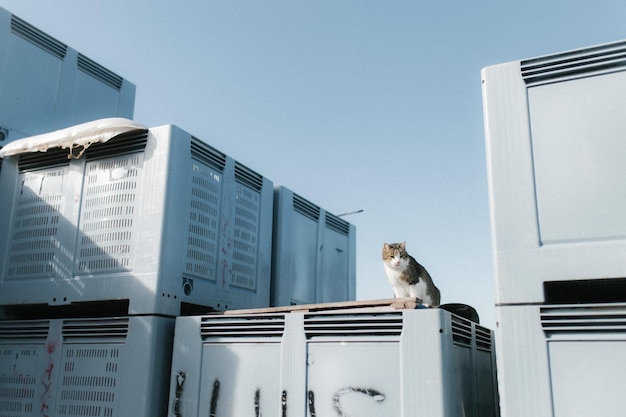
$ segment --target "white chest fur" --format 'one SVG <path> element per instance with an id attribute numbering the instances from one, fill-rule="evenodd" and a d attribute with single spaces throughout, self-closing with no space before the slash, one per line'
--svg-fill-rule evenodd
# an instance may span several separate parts
<path id="1" fill-rule="evenodd" d="M 426 284 L 423 279 L 420 279 L 418 283 L 414 285 L 410 285 L 400 278 L 402 273 L 406 267 L 408 260 L 401 260 L 395 263 L 393 259 L 384 263 L 386 275 L 389 282 L 393 289 L 396 298 L 409 297 L 416 297 L 421 299 L 425 303 L 430 304 L 431 300 L 427 295 L 427 289 Z"/>

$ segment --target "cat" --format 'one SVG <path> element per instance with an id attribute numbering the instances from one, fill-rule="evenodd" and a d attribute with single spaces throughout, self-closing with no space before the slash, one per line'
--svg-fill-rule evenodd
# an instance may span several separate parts
<path id="1" fill-rule="evenodd" d="M 406 242 L 400 243 L 384 244 L 382 254 L 384 266 L 387 278 L 393 289 L 396 298 L 409 297 L 419 298 L 424 305 L 431 307 L 438 307 L 440 304 L 440 292 L 433 282 L 431 277 L 425 268 L 421 265 L 411 256 L 406 252 Z"/>

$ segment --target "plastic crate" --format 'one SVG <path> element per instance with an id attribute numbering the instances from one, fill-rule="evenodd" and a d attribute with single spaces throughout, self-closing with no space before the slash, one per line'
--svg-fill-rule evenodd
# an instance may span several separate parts
<path id="1" fill-rule="evenodd" d="M 440 309 L 383 311 L 374 309 L 355 309 L 350 311 L 328 311 L 261 314 L 238 314 L 178 317 L 176 324 L 168 414 L 174 416 L 234 415 L 280 415 L 309 416 L 317 415 L 468 416 L 498 416 L 493 334 L 490 330 Z"/>
<path id="2" fill-rule="evenodd" d="M 171 359 L 174 319 L 153 316 L 92 319 L 68 319 L 0 321 L 0 417 L 51 416 L 98 416 L 109 417 L 166 415 L 168 384 Z"/>
<path id="3" fill-rule="evenodd" d="M 0 75 L 0 147 L 17 139 L 54 130 L 104 117 L 133 117 L 136 88 L 134 84 L 88 57 L 89 53 L 85 55 L 6 10 L 0 7 L 0 48 L 4 52 L 0 57 L 0 67 L 4 69 Z"/>
<path id="4" fill-rule="evenodd" d="M 271 306 L 279 306 L 346 301 L 354 300 L 356 296 L 356 230 L 355 226 L 312 203 L 285 187 L 281 186 L 274 189 L 274 210 Z"/>
<path id="5" fill-rule="evenodd" d="M 486 67 L 482 73 L 488 176 L 496 280 L 497 284 L 496 301 L 500 305 L 548 302 L 544 296 L 543 283 L 570 280 L 588 280 L 626 277 L 626 217 L 623 213 L 626 197 L 621 191 L 626 185 L 626 143 L 623 139 L 626 121 L 623 115 L 626 111 L 626 40 Z M 626 302 L 626 297 L 622 294 L 614 297 L 613 302 Z"/>
<path id="6" fill-rule="evenodd" d="M 0 179 L 0 193 L 7 202 L 0 207 L 0 230 L 6 232 L 0 243 L 0 305 L 8 309 L 23 305 L 43 304 L 57 306 L 88 302 L 126 300 L 128 314 L 155 314 L 178 315 L 187 306 L 200 306 L 206 311 L 213 309 L 264 307 L 269 305 L 273 196 L 272 182 L 175 126 L 168 125 L 144 130 L 133 130 L 83 149 L 79 145 L 71 150 L 53 147 L 44 152 L 23 152 L 4 157 Z M 9 145 L 19 146 L 27 138 Z M 80 156 L 68 159 L 68 152 Z"/>

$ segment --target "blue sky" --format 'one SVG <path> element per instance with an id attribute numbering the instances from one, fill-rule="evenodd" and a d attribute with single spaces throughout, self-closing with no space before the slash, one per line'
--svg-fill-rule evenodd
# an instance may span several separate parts
<path id="1" fill-rule="evenodd" d="M 494 289 L 486 175 L 480 70 L 487 66 L 626 38 L 626 3 L 622 1 L 587 2 L 581 1 L 419 1 L 345 0 L 322 1 L 242 0 L 223 1 L 201 0 L 160 1 L 134 0 L 0 0 L 1 6 L 136 84 L 135 119 L 148 126 L 175 124 L 260 173 L 335 214 L 362 209 L 362 213 L 344 218 L 357 226 L 357 299 L 390 298 L 393 294 L 385 278 L 380 257 L 383 242 L 407 241 L 409 252 L 428 269 L 442 293 L 442 302 L 462 302 L 476 307 L 484 325 L 495 329 Z"/>

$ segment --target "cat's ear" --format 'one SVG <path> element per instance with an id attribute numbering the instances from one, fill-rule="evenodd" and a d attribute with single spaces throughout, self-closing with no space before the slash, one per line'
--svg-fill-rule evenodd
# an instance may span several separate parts
<path id="1" fill-rule="evenodd" d="M 404 250 L 406 249 L 406 241 L 402 242 L 399 245 L 400 248 Z"/>
<path id="2" fill-rule="evenodd" d="M 389 250 L 390 245 L 388 243 L 384 243 L 384 245 L 383 249 L 387 250 L 388 248 Z"/>

